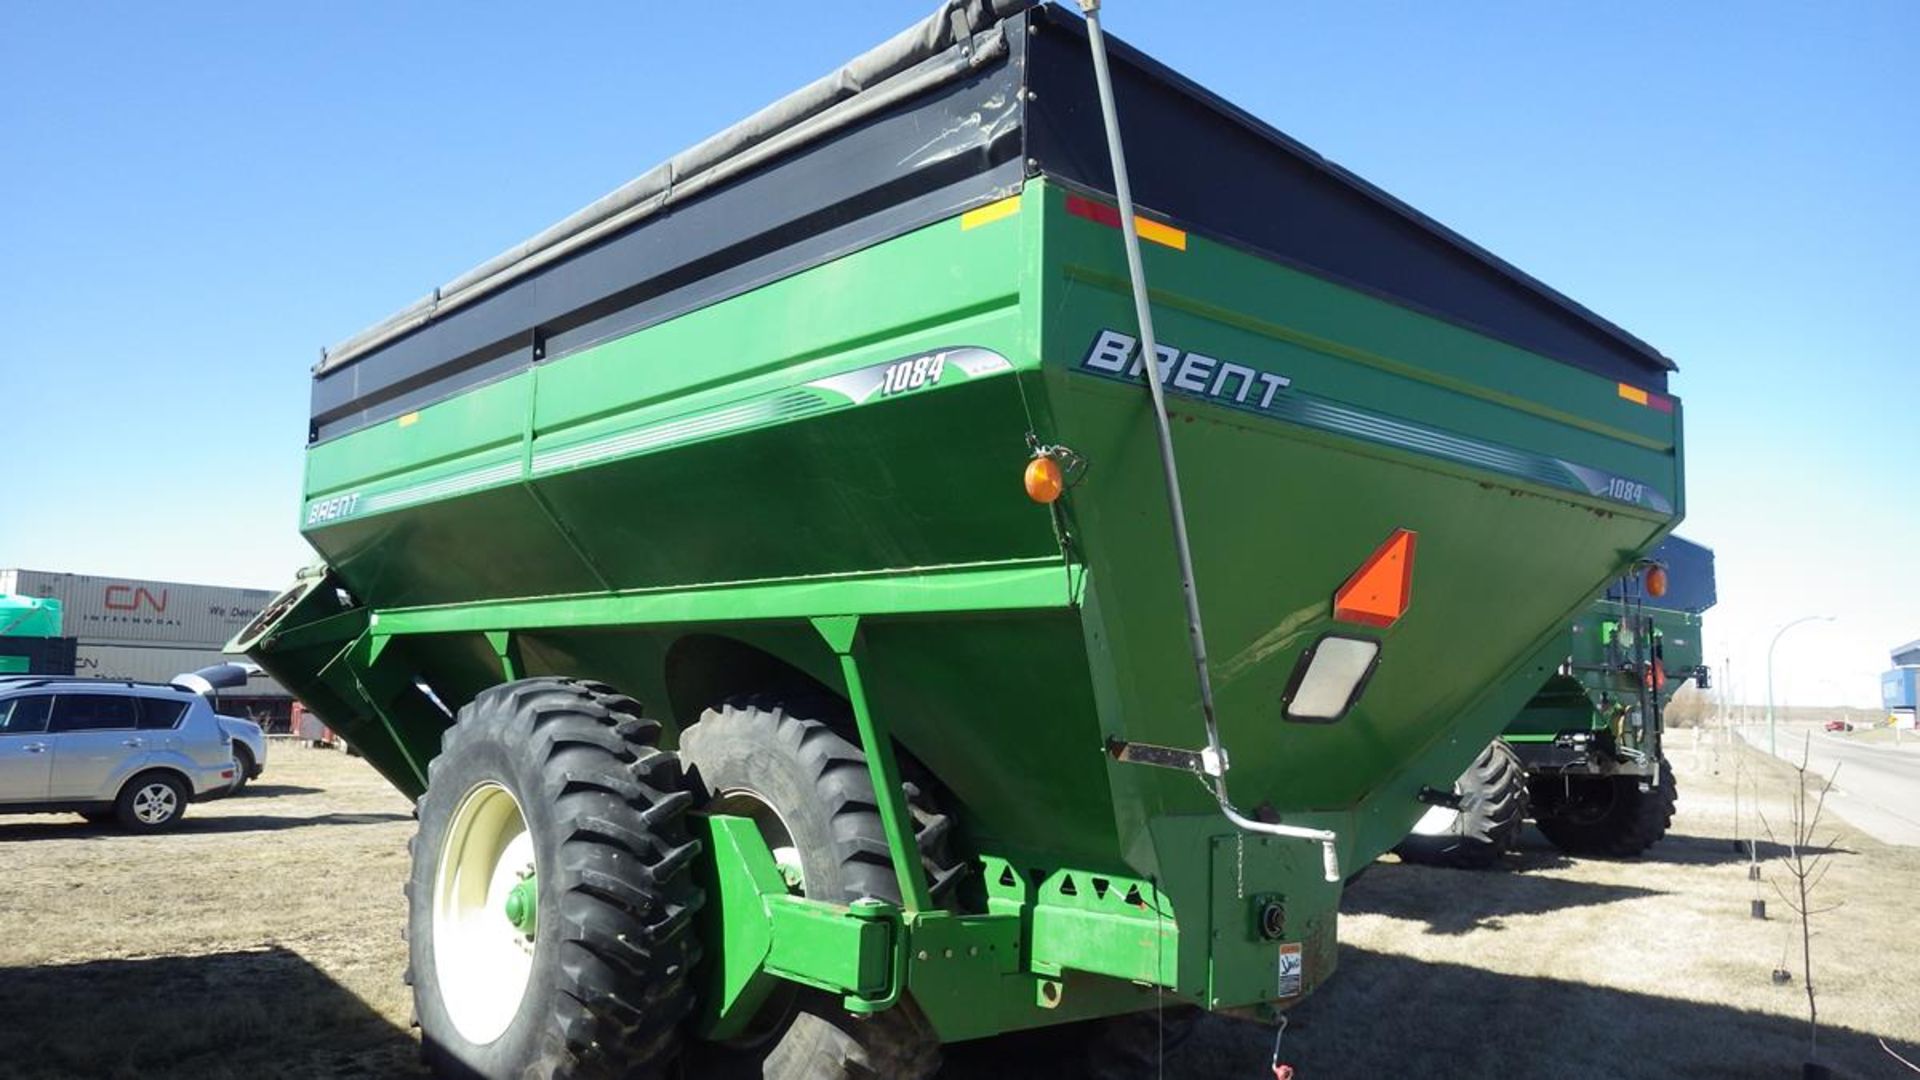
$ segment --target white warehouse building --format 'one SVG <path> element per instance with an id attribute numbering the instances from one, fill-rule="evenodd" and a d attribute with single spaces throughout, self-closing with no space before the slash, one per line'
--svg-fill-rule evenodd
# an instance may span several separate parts
<path id="1" fill-rule="evenodd" d="M 273 599 L 274 593 L 266 590 L 22 569 L 0 569 L 0 592 L 61 601 L 64 635 L 75 639 L 75 672 L 83 677 L 165 683 L 177 675 L 232 659 L 221 651 L 223 646 Z M 246 688 L 221 693 L 222 712 L 252 715 L 265 725 L 284 730 L 291 704 L 290 694 L 265 677 L 253 680 Z"/>

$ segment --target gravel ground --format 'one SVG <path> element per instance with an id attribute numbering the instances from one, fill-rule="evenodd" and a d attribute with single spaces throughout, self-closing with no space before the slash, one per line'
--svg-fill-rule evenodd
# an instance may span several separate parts
<path id="1" fill-rule="evenodd" d="M 11 1077 L 418 1077 L 399 934 L 410 808 L 360 761 L 329 751 L 277 746 L 268 775 L 244 797 L 196 805 L 176 835 L 134 838 L 60 814 L 0 820 L 0 1074 Z M 1777 828 L 1790 778 L 1778 764 L 1708 742 L 1676 759 L 1682 802 L 1672 835 L 1639 862 L 1566 860 L 1531 832 L 1505 868 L 1477 874 L 1379 862 L 1350 890 L 1342 919 L 1341 973 L 1292 1014 L 1281 1053 L 1303 1079 L 1400 1076 L 1791 1077 L 1806 1054 L 1806 1003 L 1796 924 L 1769 883 L 1786 879 L 1763 839 L 1763 882 L 1753 883 L 1731 845 L 1736 772 L 1749 835 L 1756 790 Z M 1920 955 L 1905 924 L 1920 889 L 1920 852 L 1883 846 L 1842 828 L 1818 901 L 1845 905 L 1816 919 L 1813 947 L 1825 1056 L 1843 1076 L 1909 1076 L 1877 1047 L 1881 1036 L 1912 1059 L 1920 1045 Z M 1210 1017 L 1189 1046 L 1166 1063 L 1166 1077 L 1267 1077 L 1273 1031 Z M 950 1048 L 948 1077 L 1062 1077 L 1059 1038 L 1030 1036 Z M 1776 987 L 1769 977 L 1785 953 L 1792 984 Z M 1751 919 L 1749 902 L 1767 898 L 1771 919 Z"/>

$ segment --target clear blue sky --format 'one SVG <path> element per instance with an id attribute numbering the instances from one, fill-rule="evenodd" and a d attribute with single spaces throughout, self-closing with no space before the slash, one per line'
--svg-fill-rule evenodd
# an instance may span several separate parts
<path id="1" fill-rule="evenodd" d="M 276 586 L 307 556 L 293 529 L 309 364 L 329 345 L 930 11 L 931 0 L 856 4 L 640 4 L 0 5 L 0 375 L 8 500 L 0 512 L 0 564 Z M 1686 400 L 1691 515 L 1682 532 L 1717 548 L 1722 602 L 1710 619 L 1710 651 L 1757 700 L 1766 638 L 1792 616 L 1829 611 L 1841 621 L 1797 630 L 1781 645 L 1783 698 L 1870 703 L 1889 646 L 1920 636 L 1920 181 L 1920 4 L 1163 3 L 1109 0 L 1109 28 L 1654 343 L 1682 365 L 1672 387 Z"/>

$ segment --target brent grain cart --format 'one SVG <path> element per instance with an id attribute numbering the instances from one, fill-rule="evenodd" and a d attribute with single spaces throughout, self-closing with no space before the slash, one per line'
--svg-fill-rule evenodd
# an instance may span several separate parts
<path id="1" fill-rule="evenodd" d="M 1702 691 L 1711 685 L 1702 642 L 1702 614 L 1717 601 L 1712 550 L 1671 535 L 1572 623 L 1562 639 L 1566 654 L 1558 669 L 1455 783 L 1458 806 L 1436 806 L 1425 814 L 1398 852 L 1410 860 L 1467 868 L 1491 867 L 1512 846 L 1528 816 L 1551 843 L 1571 854 L 1634 857 L 1659 840 L 1670 826 L 1678 790 L 1663 749 L 1666 708 L 1689 681 Z"/>
<path id="2" fill-rule="evenodd" d="M 411 974 L 426 1053 L 442 1070 L 498 1076 L 647 1076 L 687 1059 L 691 1074 L 926 1076 L 945 1041 L 1190 1005 L 1269 1017 L 1331 975 L 1342 870 L 1388 849 L 1559 662 L 1566 622 L 1674 525 L 1681 511 L 1680 412 L 1665 395 L 1670 362 L 1641 342 L 1132 48 L 1100 49 L 1096 21 L 1008 0 L 953 0 L 930 19 L 330 351 L 314 372 L 302 530 L 324 559 L 236 641 L 419 805 L 408 923 Z"/>

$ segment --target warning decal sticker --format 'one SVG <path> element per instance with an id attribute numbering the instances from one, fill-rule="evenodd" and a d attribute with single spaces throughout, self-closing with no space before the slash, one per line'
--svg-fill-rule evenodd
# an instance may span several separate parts
<path id="1" fill-rule="evenodd" d="M 1278 949 L 1277 960 L 1277 981 L 1276 998 L 1286 998 L 1298 996 L 1302 993 L 1304 968 L 1303 945 L 1297 942 L 1281 944 Z"/>

